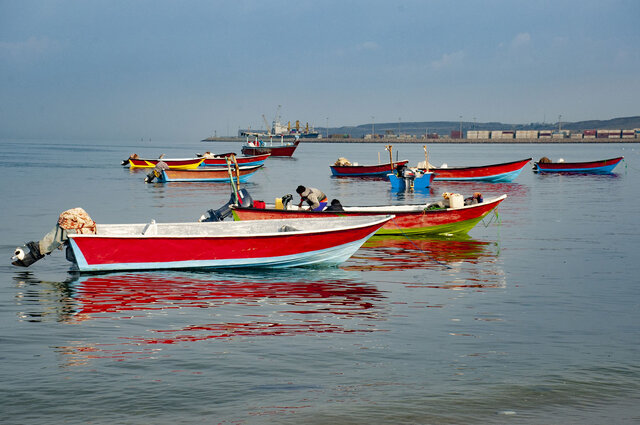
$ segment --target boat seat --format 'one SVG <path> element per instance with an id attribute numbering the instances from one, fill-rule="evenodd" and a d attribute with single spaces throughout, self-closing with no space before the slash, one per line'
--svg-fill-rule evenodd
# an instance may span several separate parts
<path id="1" fill-rule="evenodd" d="M 153 218 L 150 223 L 146 224 L 141 233 L 143 235 L 157 235 L 157 225 L 155 220 Z"/>

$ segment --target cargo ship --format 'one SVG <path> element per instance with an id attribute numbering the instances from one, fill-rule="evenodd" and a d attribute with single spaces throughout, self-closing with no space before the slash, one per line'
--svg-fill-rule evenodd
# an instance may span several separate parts
<path id="1" fill-rule="evenodd" d="M 268 123 L 263 113 L 262 118 L 267 129 L 263 131 L 239 130 L 239 137 L 257 138 L 262 140 L 277 139 L 289 139 L 320 138 L 320 133 L 314 130 L 312 126 L 310 129 L 308 122 L 302 129 L 299 119 L 295 123 L 293 127 L 290 121 L 285 125 L 281 123 L 279 113 L 280 105 L 275 117 L 270 126 Z"/>

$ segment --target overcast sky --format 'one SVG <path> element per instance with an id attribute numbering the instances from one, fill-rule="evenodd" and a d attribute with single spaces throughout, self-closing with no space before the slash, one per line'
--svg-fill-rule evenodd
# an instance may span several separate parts
<path id="1" fill-rule="evenodd" d="M 210 135 L 236 134 L 239 127 L 263 128 L 262 113 L 271 122 L 280 104 L 282 119 L 330 127 L 371 123 L 445 120 L 516 123 L 568 121 L 640 115 L 640 1 L 564 0 L 421 1 L 327 0 L 133 1 L 0 0 L 0 137 L 199 140 Z"/>

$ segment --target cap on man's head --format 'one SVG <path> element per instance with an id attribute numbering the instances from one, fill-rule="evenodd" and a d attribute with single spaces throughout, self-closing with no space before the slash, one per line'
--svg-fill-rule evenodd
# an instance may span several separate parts
<path id="1" fill-rule="evenodd" d="M 304 186 L 300 185 L 299 185 L 296 190 L 296 193 L 301 194 L 307 189 Z"/>

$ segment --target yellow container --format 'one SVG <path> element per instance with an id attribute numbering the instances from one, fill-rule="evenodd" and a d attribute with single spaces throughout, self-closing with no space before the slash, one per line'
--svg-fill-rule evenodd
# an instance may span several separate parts
<path id="1" fill-rule="evenodd" d="M 282 198 L 275 198 L 275 208 L 278 209 L 284 209 L 282 201 Z"/>

